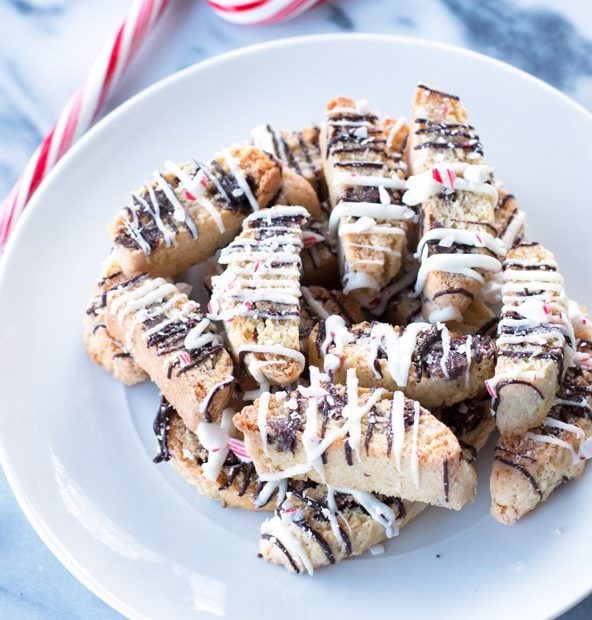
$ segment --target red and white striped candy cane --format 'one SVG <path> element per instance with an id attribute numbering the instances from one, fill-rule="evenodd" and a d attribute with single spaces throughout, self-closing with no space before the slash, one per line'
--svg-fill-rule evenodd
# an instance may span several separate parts
<path id="1" fill-rule="evenodd" d="M 74 95 L 65 107 L 51 130 L 31 157 L 19 179 L 10 192 L 0 208 L 0 250 L 3 248 L 16 221 L 40 183 L 49 171 L 70 147 L 95 121 L 99 112 L 108 96 L 137 52 L 146 35 L 158 21 L 170 0 L 134 0 L 127 16 L 108 45 L 103 50 L 95 62 L 84 84 Z"/>
<path id="2" fill-rule="evenodd" d="M 55 164 L 78 138 L 94 123 L 108 96 L 133 58 L 147 34 L 160 18 L 170 0 L 134 0 L 130 12 L 114 37 L 95 62 L 87 79 L 80 89 L 70 100 L 63 110 L 54 126 L 30 159 L 16 184 L 0 207 L 0 252 L 4 246 L 20 214 L 43 179 Z M 207 0 L 219 15 L 232 22 L 242 24 L 269 24 L 292 18 L 324 0 Z"/>
<path id="3" fill-rule="evenodd" d="M 325 0 L 208 0 L 208 4 L 214 9 L 219 16 L 231 22 L 238 24 L 259 25 L 270 24 L 293 18 L 311 7 Z"/>

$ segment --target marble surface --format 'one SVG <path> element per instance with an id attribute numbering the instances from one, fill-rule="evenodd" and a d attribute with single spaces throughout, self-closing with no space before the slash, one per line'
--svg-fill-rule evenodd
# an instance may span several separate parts
<path id="1" fill-rule="evenodd" d="M 223 23 L 201 2 L 193 0 L 173 0 L 166 16 L 109 102 L 109 110 L 153 82 L 177 70 L 221 52 L 267 40 L 304 34 L 351 31 L 390 33 L 420 37 L 467 47 L 509 62 L 544 79 L 592 110 L 592 3 L 577 0 L 332 0 L 291 22 L 267 27 L 241 27 Z M 118 0 L 77 0 L 0 0 L 0 197 L 6 193 L 28 157 L 52 123 L 68 96 L 78 85 L 98 51 L 124 15 L 129 2 Z M 22 514 L 6 482 L 0 472 L 0 617 L 15 619 L 108 619 L 120 617 L 67 573 L 38 538 Z M 565 620 L 582 620 L 592 617 L 592 596 L 565 615 Z"/>

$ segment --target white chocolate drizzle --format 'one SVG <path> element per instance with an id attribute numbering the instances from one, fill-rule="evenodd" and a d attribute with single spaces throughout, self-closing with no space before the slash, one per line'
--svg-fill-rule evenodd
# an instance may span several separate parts
<path id="1" fill-rule="evenodd" d="M 314 568 L 310 559 L 304 548 L 290 529 L 290 524 L 283 521 L 284 517 L 286 513 L 282 512 L 280 514 L 280 518 L 273 520 L 274 525 L 279 531 L 281 540 L 292 557 L 300 561 L 302 565 L 310 576 L 314 574 Z"/>
<path id="2" fill-rule="evenodd" d="M 214 221 L 218 229 L 221 234 L 225 232 L 225 228 L 220 210 L 214 205 L 210 199 L 206 197 L 207 178 L 203 173 L 201 169 L 192 177 L 180 166 L 168 160 L 165 164 L 165 169 L 175 175 L 180 180 L 179 188 L 187 191 L 190 196 L 185 194 L 187 201 L 194 202 L 203 207 Z M 202 183 L 202 179 L 206 179 L 206 183 Z"/>
<path id="3" fill-rule="evenodd" d="M 207 462 L 202 465 L 202 470 L 206 478 L 211 481 L 216 481 L 221 471 L 229 451 L 227 443 L 232 425 L 232 418 L 235 411 L 227 407 L 222 414 L 221 420 L 219 425 L 212 422 L 203 422 L 198 425 L 196 433 L 200 442 L 208 452 Z"/>
<path id="4" fill-rule="evenodd" d="M 420 489 L 419 463 L 418 462 L 418 438 L 420 414 L 420 406 L 418 402 L 414 400 L 414 412 L 412 432 L 411 459 L 411 471 L 415 488 Z"/>
<path id="5" fill-rule="evenodd" d="M 235 178 L 239 187 L 246 197 L 253 211 L 259 211 L 260 206 L 249 185 L 246 176 L 239 163 L 239 160 L 231 155 L 229 150 L 223 151 L 223 156 L 230 169 L 232 174 Z"/>
<path id="6" fill-rule="evenodd" d="M 386 537 L 391 538 L 397 536 L 399 532 L 398 522 L 394 511 L 387 505 L 376 498 L 372 493 L 345 488 L 337 487 L 334 489 L 339 493 L 351 495 L 358 504 L 363 507 L 366 512 L 372 517 L 372 519 L 384 527 Z"/>
<path id="7" fill-rule="evenodd" d="M 401 457 L 405 439 L 405 423 L 404 419 L 405 405 L 405 398 L 403 392 L 399 391 L 395 391 L 393 395 L 392 405 L 390 413 L 390 425 L 392 432 L 392 444 L 396 467 L 399 472 L 401 472 Z"/>
<path id="8" fill-rule="evenodd" d="M 403 196 L 403 202 L 411 207 L 422 203 L 433 196 L 460 191 L 481 194 L 495 205 L 498 201 L 498 193 L 495 187 L 488 182 L 491 178 L 492 169 L 485 165 L 474 165 L 463 163 L 453 163 L 447 162 L 427 169 L 420 173 L 409 177 L 406 186 L 407 190 Z"/>
<path id="9" fill-rule="evenodd" d="M 501 271 L 501 262 L 496 258 L 481 254 L 435 254 L 428 256 L 428 247 L 425 246 L 422 253 L 421 260 L 421 265 L 418 274 L 414 291 L 414 295 L 419 295 L 423 290 L 428 274 L 434 271 L 440 271 L 460 274 L 477 281 L 482 285 L 485 281 L 483 277 L 476 269 L 479 269 L 496 273 Z"/>
<path id="10" fill-rule="evenodd" d="M 320 456 L 311 457 L 312 453 L 318 446 L 320 439 L 318 432 L 318 414 L 319 400 L 328 394 L 321 386 L 321 377 L 318 367 L 310 366 L 310 387 L 306 388 L 301 386 L 298 389 L 301 394 L 307 398 L 306 419 L 304 429 L 302 433 L 302 441 L 305 452 L 307 456 L 307 462 L 316 469 L 322 482 L 325 482 L 325 478 L 324 467 Z"/>
<path id="11" fill-rule="evenodd" d="M 257 508 L 261 508 L 267 504 L 275 492 L 277 491 L 276 506 L 280 506 L 285 499 L 288 485 L 288 479 L 281 479 L 277 481 L 270 481 L 266 482 L 257 495 L 254 503 Z"/>
<path id="12" fill-rule="evenodd" d="M 331 315 L 324 322 L 325 338 L 321 346 L 320 351 L 323 358 L 323 370 L 331 376 L 342 364 L 342 356 L 345 346 L 353 341 L 354 337 L 349 331 L 344 319 L 339 315 Z M 329 353 L 329 346 L 333 348 L 331 353 Z"/>

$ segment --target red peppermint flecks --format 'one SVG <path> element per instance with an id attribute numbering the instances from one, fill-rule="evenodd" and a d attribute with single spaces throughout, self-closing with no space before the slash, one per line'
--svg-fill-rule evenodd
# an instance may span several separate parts
<path id="1" fill-rule="evenodd" d="M 456 178 L 456 174 L 452 168 L 444 167 L 434 167 L 432 170 L 432 176 L 435 181 L 440 184 L 444 186 L 444 188 L 450 191 L 454 191 Z"/>
<path id="2" fill-rule="evenodd" d="M 185 190 L 185 195 L 187 200 L 194 201 L 196 200 L 196 198 L 192 193 L 187 190 Z"/>
<path id="3" fill-rule="evenodd" d="M 497 397 L 496 390 L 495 392 L 495 387 L 491 382 L 490 380 L 486 380 L 484 383 L 487 390 L 490 396 L 495 400 Z"/>
<path id="4" fill-rule="evenodd" d="M 251 458 L 248 454 L 244 442 L 234 438 L 228 438 L 227 444 L 230 450 L 240 459 L 245 462 L 252 462 Z"/>
<path id="5" fill-rule="evenodd" d="M 182 351 L 179 355 L 179 360 L 182 365 L 182 366 L 186 366 L 190 364 L 191 362 L 191 356 L 186 351 Z"/>
<path id="6" fill-rule="evenodd" d="M 317 233 L 308 232 L 303 234 L 303 246 L 307 249 L 323 241 L 323 237 Z"/>
<path id="7" fill-rule="evenodd" d="M 243 304 L 248 310 L 252 310 L 254 307 L 254 306 L 253 302 L 247 300 L 243 302 Z"/>
<path id="8" fill-rule="evenodd" d="M 212 302 L 208 302 L 207 307 L 209 313 L 212 313 L 213 311 L 213 307 L 211 303 Z"/>
<path id="9" fill-rule="evenodd" d="M 484 245 L 483 241 L 480 235 L 478 234 L 476 234 L 476 239 L 477 241 L 480 245 Z"/>

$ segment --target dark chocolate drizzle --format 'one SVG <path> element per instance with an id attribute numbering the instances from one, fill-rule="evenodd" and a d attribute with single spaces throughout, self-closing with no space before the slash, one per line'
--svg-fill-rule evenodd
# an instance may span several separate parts
<path id="1" fill-rule="evenodd" d="M 448 98 L 459 101 L 460 100 L 458 96 L 444 92 L 444 91 L 437 90 L 429 87 L 423 84 L 418 84 L 418 88 L 420 88 L 424 90 L 435 94 L 443 97 Z"/>
<path id="2" fill-rule="evenodd" d="M 275 536 L 265 533 L 261 535 L 261 539 L 268 540 L 280 550 L 286 558 L 288 562 L 295 572 L 299 574 L 301 571 L 289 552 L 280 540 Z"/>
<path id="3" fill-rule="evenodd" d="M 543 493 L 534 477 L 524 466 L 508 457 L 497 454 L 498 451 L 504 451 L 511 455 L 511 453 L 502 448 L 497 447 L 495 457 L 494 455 L 494 460 L 499 462 L 516 470 L 522 474 L 530 483 L 541 500 L 543 499 Z M 514 455 L 519 458 L 520 458 L 520 455 Z"/>
<path id="4" fill-rule="evenodd" d="M 154 464 L 170 460 L 172 455 L 169 450 L 168 441 L 168 431 L 170 428 L 170 419 L 174 412 L 173 408 L 164 397 L 161 397 L 161 401 L 153 424 L 153 430 L 157 440 L 159 450 L 157 454 L 153 459 Z"/>
<path id="5" fill-rule="evenodd" d="M 301 529 L 311 538 L 315 540 L 323 552 L 330 564 L 335 564 L 335 558 L 333 553 L 328 543 L 324 537 L 316 530 L 303 520 L 294 521 L 295 524 Z"/>
<path id="6" fill-rule="evenodd" d="M 443 464 L 443 483 L 445 498 L 445 502 L 448 503 L 449 501 L 449 461 L 446 457 Z"/>

